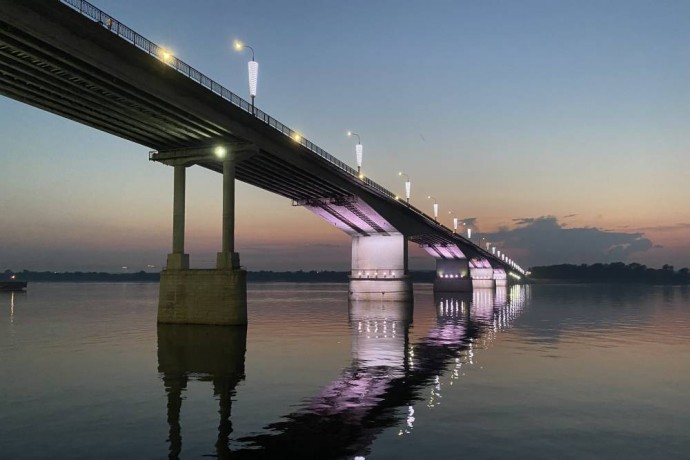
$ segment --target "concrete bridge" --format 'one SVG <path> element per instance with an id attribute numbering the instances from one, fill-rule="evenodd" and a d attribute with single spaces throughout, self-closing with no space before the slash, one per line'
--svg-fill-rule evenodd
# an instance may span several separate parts
<path id="1" fill-rule="evenodd" d="M 453 231 L 312 143 L 294 131 L 84 0 L 0 0 L 0 94 L 129 140 L 153 149 L 148 158 L 174 168 L 173 242 L 165 270 L 161 273 L 159 323 L 246 324 L 246 272 L 242 269 L 234 241 L 234 185 L 236 179 L 280 195 L 323 218 L 352 237 L 352 265 L 349 294 L 352 300 L 412 301 L 412 285 L 408 270 L 408 242 L 417 243 L 437 260 L 436 291 L 469 292 L 475 287 L 492 288 L 523 279 L 524 270 L 504 254 L 495 254 Z M 191 269 L 184 245 L 186 167 L 199 166 L 223 174 L 223 230 L 216 270 Z"/>

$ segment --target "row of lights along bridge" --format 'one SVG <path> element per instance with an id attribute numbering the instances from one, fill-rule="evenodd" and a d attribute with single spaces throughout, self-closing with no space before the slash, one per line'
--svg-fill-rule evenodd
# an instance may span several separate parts
<path id="1" fill-rule="evenodd" d="M 252 114 L 255 114 L 255 99 L 257 94 L 258 76 L 258 62 L 255 61 L 255 52 L 252 47 L 238 40 L 234 41 L 234 48 L 238 51 L 242 51 L 247 48 L 251 53 L 251 59 L 248 63 L 248 72 L 249 92 L 251 100 Z M 357 142 L 355 146 L 355 151 L 357 166 L 358 177 L 363 178 L 362 170 L 363 152 L 360 134 L 348 130 L 347 136 L 357 138 Z M 491 249 L 492 253 L 501 259 L 511 264 L 515 263 L 489 242 L 486 242 L 486 250 Z M 403 172 L 399 172 L 398 175 L 405 178 L 405 195 L 406 201 L 409 205 L 411 190 L 411 181 L 409 175 Z M 456 234 L 459 223 L 467 227 L 467 238 L 471 239 L 472 233 L 472 229 L 463 222 L 459 222 L 458 217 L 453 217 L 453 230 Z M 438 216 L 439 206 L 437 200 L 430 194 L 427 198 L 433 200 L 434 220 L 438 223 Z M 220 157 L 225 155 L 224 148 L 217 152 Z M 448 214 L 453 216 L 453 211 L 449 211 Z M 482 236 L 481 240 L 486 240 Z"/>

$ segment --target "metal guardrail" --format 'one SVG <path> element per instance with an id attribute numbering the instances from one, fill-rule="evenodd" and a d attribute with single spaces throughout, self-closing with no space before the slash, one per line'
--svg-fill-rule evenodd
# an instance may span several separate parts
<path id="1" fill-rule="evenodd" d="M 116 35 L 176 70 L 182 74 L 248 113 L 252 115 L 252 107 L 250 103 L 176 57 L 163 48 L 152 42 L 85 0 L 58 0 L 62 3 L 81 13 L 81 14 L 102 25 Z M 253 108 L 253 115 L 268 125 L 332 164 L 342 171 L 358 179 L 364 184 L 391 199 L 399 200 L 397 196 L 382 186 L 366 177 L 360 179 L 356 170 L 338 159 L 274 118 L 257 108 Z M 433 221 L 447 233 L 462 240 L 467 244 L 474 244 L 463 237 L 453 233 L 449 228 L 437 222 L 420 210 L 408 203 L 400 202 L 411 211 L 419 215 L 429 221 Z M 485 253 L 488 257 L 497 258 L 477 245 L 481 253 Z"/>
<path id="2" fill-rule="evenodd" d="M 140 35 L 114 18 L 85 0 L 59 0 L 60 2 L 69 6 L 83 15 L 102 25 L 116 35 L 158 59 L 176 70 L 234 105 L 251 114 L 252 110 L 251 104 L 202 73 L 171 54 L 166 50 Z M 257 108 L 254 108 L 254 116 L 273 128 L 350 175 L 359 178 L 356 170 L 338 159 L 274 118 Z M 373 181 L 365 177 L 361 181 L 370 187 L 390 198 L 395 198 L 395 194 Z"/>

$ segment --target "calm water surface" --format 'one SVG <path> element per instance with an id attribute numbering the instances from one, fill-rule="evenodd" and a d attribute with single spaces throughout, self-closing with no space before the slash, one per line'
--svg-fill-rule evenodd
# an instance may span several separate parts
<path id="1" fill-rule="evenodd" d="M 254 284 L 249 286 L 249 328 L 156 326 L 157 284 L 71 284 L 31 283 L 27 294 L 0 293 L 0 459 L 64 458 L 87 459 L 232 457 L 237 458 L 460 458 L 690 458 L 690 289 L 677 287 L 578 285 L 539 285 L 460 296 L 435 297 L 429 285 L 416 285 L 414 310 L 402 305 L 348 304 L 346 284 Z"/>

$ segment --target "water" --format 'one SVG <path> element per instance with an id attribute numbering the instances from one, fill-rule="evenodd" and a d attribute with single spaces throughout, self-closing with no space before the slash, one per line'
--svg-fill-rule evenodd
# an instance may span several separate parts
<path id="1" fill-rule="evenodd" d="M 207 456 L 247 458 L 535 458 L 690 458 L 690 289 L 678 287 L 579 285 L 538 285 L 493 292 L 476 292 L 474 296 L 434 297 L 429 285 L 415 285 L 414 314 L 402 305 L 355 305 L 348 309 L 345 284 L 255 284 L 249 286 L 249 328 L 156 326 L 157 284 L 71 284 L 31 283 L 28 293 L 0 293 L 0 439 L 0 458 L 197 458 Z"/>

